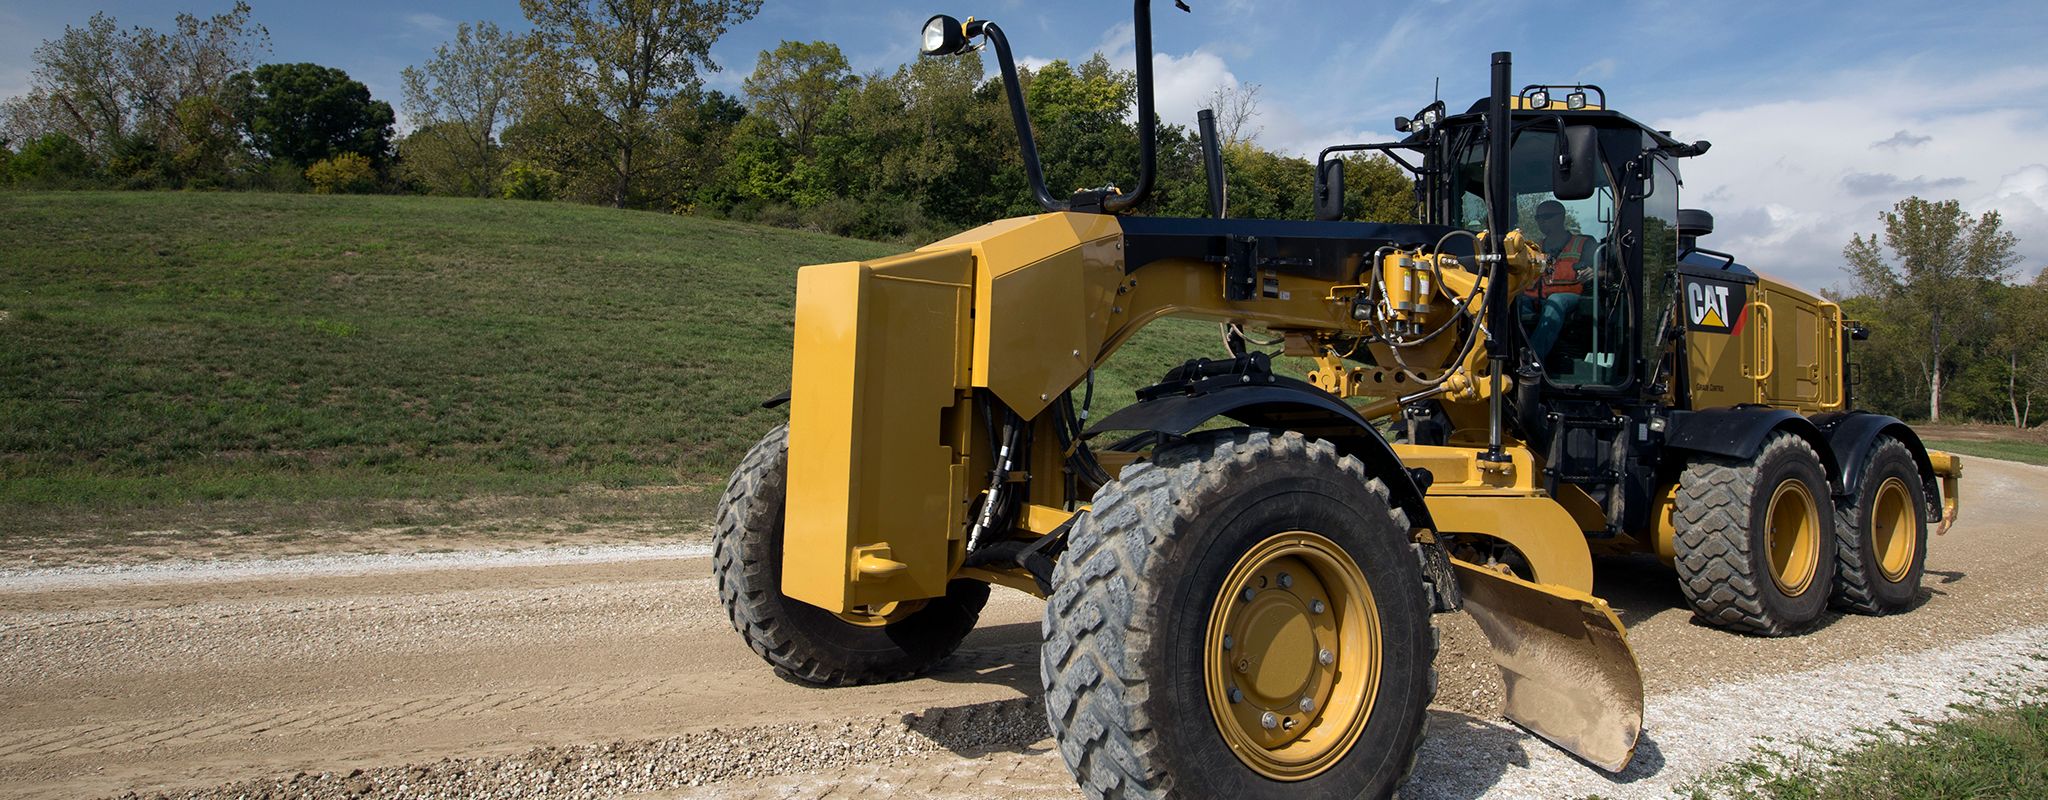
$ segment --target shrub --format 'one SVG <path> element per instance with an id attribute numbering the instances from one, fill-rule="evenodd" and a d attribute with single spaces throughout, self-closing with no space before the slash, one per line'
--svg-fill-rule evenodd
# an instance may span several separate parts
<path id="1" fill-rule="evenodd" d="M 73 139 L 63 133 L 51 133 L 28 141 L 8 160 L 6 181 L 25 188 L 54 189 L 80 188 L 89 185 L 94 177 L 97 167 L 90 154 Z"/>
<path id="2" fill-rule="evenodd" d="M 319 194 L 366 193 L 375 190 L 377 175 L 369 159 L 357 153 L 343 153 L 318 161 L 305 170 L 305 177 L 312 184 L 314 192 Z"/>
<path id="3" fill-rule="evenodd" d="M 535 200 L 553 200 L 558 197 L 562 183 L 562 176 L 556 171 L 525 161 L 514 161 L 503 170 L 500 179 L 500 196 L 506 199 Z"/>

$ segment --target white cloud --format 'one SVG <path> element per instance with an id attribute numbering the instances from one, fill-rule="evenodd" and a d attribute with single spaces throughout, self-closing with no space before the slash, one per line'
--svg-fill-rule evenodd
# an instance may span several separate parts
<path id="1" fill-rule="evenodd" d="M 2038 132 L 2047 119 L 2031 105 L 2014 101 L 2048 89 L 2048 68 L 2026 67 L 1988 74 L 1971 81 L 1935 83 L 1904 72 L 1844 73 L 1812 82 L 1808 98 L 1715 109 L 1653 123 L 1683 139 L 1703 138 L 1715 142 L 1710 154 L 1685 162 L 1684 206 L 1705 208 L 1717 216 L 1717 232 L 1704 244 L 1735 253 L 1744 263 L 1811 288 L 1846 284 L 1840 253 L 1852 234 L 1877 232 L 1879 213 L 1907 195 L 1961 200 L 1973 211 L 1999 209 L 2021 241 L 2021 253 L 2034 268 L 2048 260 L 2048 168 L 2021 161 L 2038 158 Z"/>
<path id="2" fill-rule="evenodd" d="M 2034 162 L 2001 177 L 1997 186 L 1986 195 L 1966 204 L 1966 208 L 1974 213 L 1995 210 L 2000 213 L 2004 226 L 2020 239 L 2020 251 L 2026 259 L 2021 263 L 2017 272 L 2019 277 L 2029 279 L 2048 266 L 2047 247 L 2042 246 L 2048 241 L 2048 165 Z"/>
<path id="3" fill-rule="evenodd" d="M 1213 95 L 1220 89 L 1237 87 L 1239 81 L 1222 57 L 1206 51 L 1198 50 L 1185 56 L 1178 57 L 1156 53 L 1153 60 L 1156 111 L 1165 123 L 1194 127 L 1198 111 L 1208 106 Z M 1260 122 L 1267 116 L 1262 114 Z"/>
<path id="4" fill-rule="evenodd" d="M 1618 63 L 1615 58 L 1607 57 L 1592 62 L 1581 68 L 1575 76 L 1575 80 L 1590 81 L 1607 79 L 1613 77 L 1617 71 Z"/>
<path id="5" fill-rule="evenodd" d="M 421 35 L 439 38 L 452 35 L 456 26 L 453 21 L 435 14 L 426 12 L 405 13 L 401 18 L 406 26 L 408 35 Z"/>

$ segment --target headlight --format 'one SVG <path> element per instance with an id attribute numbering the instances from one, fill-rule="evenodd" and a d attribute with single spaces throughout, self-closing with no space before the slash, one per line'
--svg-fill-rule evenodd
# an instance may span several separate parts
<path id="1" fill-rule="evenodd" d="M 966 39 L 963 27 L 958 20 L 946 15 L 935 15 L 925 23 L 922 33 L 921 52 L 928 56 L 954 55 L 965 50 Z"/>

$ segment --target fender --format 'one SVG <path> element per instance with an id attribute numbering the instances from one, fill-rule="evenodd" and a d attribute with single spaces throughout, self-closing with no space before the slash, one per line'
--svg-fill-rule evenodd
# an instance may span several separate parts
<path id="1" fill-rule="evenodd" d="M 1804 438 L 1819 455 L 1834 495 L 1845 495 L 1853 484 L 1845 482 L 1833 446 L 1815 423 L 1795 411 L 1761 406 L 1738 406 L 1700 411 L 1669 411 L 1664 441 L 1665 448 L 1740 459 L 1752 458 L 1761 450 L 1767 438 L 1773 433 L 1782 430 Z"/>
<path id="2" fill-rule="evenodd" d="M 1435 528 L 1424 499 L 1424 489 L 1371 423 L 1344 401 L 1306 382 L 1271 374 L 1267 355 L 1255 352 L 1232 360 L 1196 360 L 1176 368 L 1159 384 L 1139 390 L 1139 402 L 1110 414 L 1084 433 L 1087 438 L 1108 431 L 1141 431 L 1180 437 L 1214 418 L 1225 417 L 1255 427 L 1293 431 L 1332 443 L 1341 453 L 1359 458 L 1370 474 L 1387 484 L 1392 504 L 1406 511 L 1412 527 Z"/>
<path id="3" fill-rule="evenodd" d="M 1943 507 L 1940 486 L 1926 448 L 1915 432 L 1904 422 L 1894 417 L 1862 411 L 1817 414 L 1812 421 L 1826 437 L 1840 460 L 1843 470 L 1843 486 L 1850 492 L 1858 485 L 1870 451 L 1881 436 L 1890 436 L 1901 441 L 1911 453 L 1926 488 L 1934 520 L 1940 521 Z"/>

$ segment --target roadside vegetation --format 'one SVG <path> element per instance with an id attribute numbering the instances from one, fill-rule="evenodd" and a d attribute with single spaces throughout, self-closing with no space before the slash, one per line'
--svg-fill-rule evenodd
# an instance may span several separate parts
<path id="1" fill-rule="evenodd" d="M 1739 798 L 1751 800 L 2021 800 L 2048 796 L 2048 699 L 2036 694 L 2023 702 L 1991 708 L 1968 709 L 1952 719 L 1909 728 L 1897 725 L 1865 745 L 1837 750 L 1798 749 L 1793 756 L 1772 751 L 1731 766 L 1688 789 L 1689 798 Z"/>
<path id="2" fill-rule="evenodd" d="M 187 193 L 0 193 L 0 355 L 0 538 L 31 532 L 202 527 L 250 532 L 366 525 L 425 525 L 499 513 L 607 523 L 638 520 L 676 531 L 696 528 L 730 465 L 784 413 L 757 404 L 787 387 L 795 270 L 802 264 L 877 257 L 896 247 L 740 223 L 558 204 L 523 204 L 439 198 Z M 1150 330 L 1117 363 L 1155 373 L 1190 356 L 1220 350 L 1214 326 L 1186 324 Z M 1098 383 L 1097 409 L 1121 404 L 1144 378 L 1113 370 Z"/>

